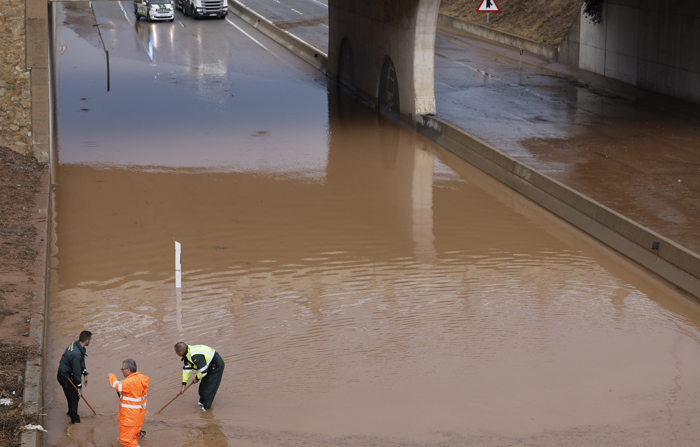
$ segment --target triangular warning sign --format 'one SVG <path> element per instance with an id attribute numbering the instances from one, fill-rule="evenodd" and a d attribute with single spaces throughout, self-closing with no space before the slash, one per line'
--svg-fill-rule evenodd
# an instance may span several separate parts
<path id="1" fill-rule="evenodd" d="M 481 4 L 477 10 L 477 12 L 501 12 L 498 6 L 495 1 L 496 0 L 482 0 Z"/>
<path id="2" fill-rule="evenodd" d="M 60 45 L 59 49 L 62 56 L 64 54 L 67 48 L 67 45 Z"/>

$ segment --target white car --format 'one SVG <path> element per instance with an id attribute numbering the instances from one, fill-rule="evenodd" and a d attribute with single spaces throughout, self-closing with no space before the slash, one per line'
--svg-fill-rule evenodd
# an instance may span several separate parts
<path id="1" fill-rule="evenodd" d="M 134 1 L 134 12 L 136 16 L 136 20 L 140 20 L 140 17 L 144 17 L 149 21 L 162 21 L 166 20 L 172 22 L 174 19 L 174 6 L 171 0 L 142 0 L 140 1 Z"/>

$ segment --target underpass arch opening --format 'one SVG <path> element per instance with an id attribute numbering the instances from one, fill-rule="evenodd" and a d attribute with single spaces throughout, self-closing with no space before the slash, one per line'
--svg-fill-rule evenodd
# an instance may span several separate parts
<path id="1" fill-rule="evenodd" d="M 380 74 L 378 92 L 377 97 L 379 105 L 379 109 L 383 111 L 387 111 L 393 114 L 400 114 L 401 110 L 400 103 L 400 98 L 397 72 L 394 64 L 392 60 L 389 56 L 385 56 L 383 60 L 381 73 Z"/>
<path id="2" fill-rule="evenodd" d="M 351 44 L 347 38 L 343 38 L 340 47 L 340 54 L 338 62 L 337 81 L 339 84 L 347 88 L 353 92 L 355 92 L 355 68 L 353 54 Z"/>

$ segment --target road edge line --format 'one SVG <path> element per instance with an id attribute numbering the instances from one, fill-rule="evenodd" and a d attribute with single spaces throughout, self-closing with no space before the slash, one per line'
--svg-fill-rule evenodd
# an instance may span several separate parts
<path id="1" fill-rule="evenodd" d="M 288 32 L 277 27 L 273 23 L 267 19 L 236 0 L 228 0 L 228 4 L 231 11 L 247 23 L 293 53 L 312 65 L 325 74 L 326 70 L 328 55 Z"/>

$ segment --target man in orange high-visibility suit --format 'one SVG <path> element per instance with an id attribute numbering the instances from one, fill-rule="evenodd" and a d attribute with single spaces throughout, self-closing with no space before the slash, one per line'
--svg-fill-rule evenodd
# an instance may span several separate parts
<path id="1" fill-rule="evenodd" d="M 137 371 L 137 367 L 135 361 L 131 359 L 127 359 L 123 362 L 121 370 L 125 378 L 121 381 L 117 380 L 116 375 L 110 373 L 108 377 L 110 385 L 116 390 L 120 400 L 120 406 L 118 419 L 119 423 L 119 441 L 125 447 L 139 447 L 138 439 L 144 420 L 146 412 L 147 394 L 149 383 L 149 378 Z"/>

